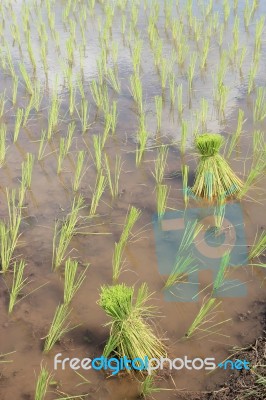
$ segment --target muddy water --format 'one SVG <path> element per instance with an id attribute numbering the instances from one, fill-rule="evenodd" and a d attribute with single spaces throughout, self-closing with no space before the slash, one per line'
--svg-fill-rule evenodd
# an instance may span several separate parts
<path id="1" fill-rule="evenodd" d="M 234 271 L 233 277 L 247 283 L 248 295 L 243 298 L 224 299 L 221 306 L 220 320 L 232 319 L 222 327 L 222 335 L 196 336 L 187 340 L 182 340 L 200 307 L 200 302 L 190 303 L 166 302 L 162 290 L 165 277 L 159 274 L 151 216 L 156 212 L 155 184 L 152 172 L 157 151 L 153 148 L 147 151 L 142 164 L 137 170 L 135 164 L 135 133 L 138 125 L 136 110 L 129 91 L 129 76 L 132 72 L 129 47 L 121 40 L 119 18 L 114 18 L 113 39 L 119 43 L 118 65 L 122 88 L 119 97 L 110 90 L 110 97 L 118 100 L 118 125 L 115 137 L 108 140 L 105 150 L 112 160 L 117 153 L 121 154 L 123 161 L 119 198 L 114 203 L 106 190 L 98 209 L 99 217 L 87 221 L 81 229 L 85 234 L 77 234 L 71 244 L 71 255 L 79 260 L 81 264 L 90 264 L 86 279 L 73 301 L 71 322 L 78 327 L 66 335 L 46 357 L 42 352 L 42 345 L 56 307 L 63 298 L 63 280 L 60 274 L 51 271 L 53 234 L 55 219 L 62 219 L 68 212 L 73 199 L 72 182 L 77 150 L 87 149 L 87 168 L 79 192 L 85 197 L 86 206 L 81 214 L 87 216 L 96 174 L 91 155 L 93 134 L 101 134 L 103 130 L 103 117 L 98 114 L 90 94 L 88 84 L 96 75 L 96 57 L 100 52 L 95 32 L 97 19 L 90 17 L 87 29 L 88 39 L 84 69 L 86 95 L 90 103 L 90 118 L 93 124 L 90 130 L 82 137 L 77 113 L 72 117 L 66 114 L 68 102 L 63 85 L 63 75 L 59 61 L 63 54 L 57 56 L 52 40 L 48 53 L 49 70 L 47 80 L 38 61 L 38 77 L 46 89 L 40 113 L 31 112 L 27 127 L 22 129 L 17 144 L 13 144 L 12 137 L 16 109 L 8 99 L 3 120 L 8 126 L 8 147 L 6 163 L 1 170 L 1 218 L 7 218 L 5 188 L 18 188 L 21 175 L 21 163 L 29 151 L 37 156 L 41 130 L 47 128 L 47 108 L 51 88 L 57 73 L 62 93 L 61 122 L 52 142 L 47 145 L 46 156 L 42 162 L 35 161 L 31 190 L 27 195 L 21 230 L 20 246 L 15 253 L 27 261 L 27 274 L 32 282 L 25 290 L 25 294 L 44 285 L 19 303 L 10 317 L 7 313 L 8 293 L 12 277 L 0 279 L 0 353 L 14 352 L 9 358 L 12 363 L 0 364 L 0 400 L 33 399 L 35 381 L 42 361 L 54 375 L 54 385 L 47 396 L 48 400 L 58 398 L 55 389 L 73 395 L 89 393 L 86 398 L 116 400 L 137 398 L 138 384 L 132 379 L 123 376 L 106 378 L 102 372 L 83 373 L 90 383 L 86 383 L 71 370 L 53 371 L 53 356 L 60 351 L 64 357 L 92 357 L 100 355 L 108 335 L 108 328 L 103 326 L 108 320 L 97 304 L 101 285 L 112 283 L 112 255 L 114 244 L 119 239 L 129 204 L 141 209 L 142 215 L 134 231 L 140 231 L 135 240 L 127 246 L 125 270 L 120 277 L 120 282 L 137 285 L 146 281 L 153 294 L 153 304 L 158 306 L 158 330 L 166 338 L 170 357 L 214 357 L 220 361 L 227 357 L 232 346 L 244 346 L 252 341 L 260 332 L 259 314 L 262 310 L 261 301 L 265 300 L 264 273 L 245 266 Z M 231 87 L 225 121 L 218 121 L 212 102 L 212 80 L 210 72 L 216 68 L 219 51 L 217 44 L 213 43 L 207 70 L 203 76 L 196 72 L 192 102 L 189 109 L 186 89 L 186 70 L 176 70 L 178 84 L 184 82 L 184 117 L 189 123 L 190 132 L 195 125 L 194 117 L 201 98 L 205 97 L 211 103 L 206 127 L 210 130 L 219 130 L 227 136 L 236 130 L 238 107 L 244 110 L 246 120 L 243 135 L 230 163 L 239 175 L 244 178 L 250 162 L 252 135 L 255 128 L 265 130 L 266 125 L 254 126 L 252 114 L 254 94 L 246 98 L 247 73 L 250 67 L 250 56 L 254 39 L 254 23 L 246 33 L 241 25 L 240 40 L 248 45 L 248 53 L 243 68 L 243 77 L 229 69 L 226 83 Z M 166 89 L 162 125 L 163 141 L 171 144 L 168 158 L 166 183 L 171 186 L 168 207 L 175 210 L 183 209 L 181 173 L 181 158 L 177 146 L 170 143 L 180 137 L 180 122 L 175 114 L 170 112 L 169 94 Z M 217 388 L 218 384 L 226 382 L 226 373 L 220 370 L 208 375 L 200 371 L 183 371 L 161 380 L 159 386 L 176 390 L 154 394 L 155 399 L 178 399 L 180 390 L 209 390 Z M 154 137 L 156 126 L 155 121 L 154 96 L 161 94 L 158 76 L 153 64 L 147 38 L 147 24 L 145 12 L 141 9 L 139 20 L 139 27 L 144 43 L 141 67 L 148 129 Z M 247 243 L 252 245 L 257 231 L 265 227 L 265 179 L 260 181 L 242 202 Z M 57 155 L 60 137 L 65 136 L 68 122 L 74 121 L 78 124 L 70 154 L 64 162 L 62 174 L 57 175 Z M 62 49 L 69 32 L 61 22 L 62 2 L 56 2 L 54 9 Z M 164 31 L 162 9 L 159 24 L 160 35 L 164 38 L 164 54 L 169 57 L 172 46 Z M 6 90 L 7 98 L 11 98 L 12 79 L 4 73 L 1 77 L 1 91 Z M 16 46 L 12 48 L 8 22 L 5 28 L 15 66 L 21 56 Z M 32 7 L 31 27 L 34 50 L 39 49 L 34 21 L 35 11 Z M 19 85 L 18 106 L 25 107 L 28 101 L 22 84 Z M 184 155 L 191 171 L 195 170 L 196 160 L 192 150 Z M 200 273 L 201 290 L 213 280 L 210 273 Z M 266 82 L 265 70 L 259 68 L 256 83 L 262 85 Z M 225 42 L 230 41 L 233 18 L 233 12 L 226 29 Z M 22 1 L 13 5 L 14 13 L 20 14 Z M 262 3 L 256 12 L 256 16 L 262 15 L 266 10 Z M 95 14 L 103 18 L 101 7 L 97 4 Z M 265 48 L 264 44 L 260 65 L 265 61 Z M 215 10 L 221 11 L 221 2 L 216 2 Z M 244 9 L 240 4 L 239 14 L 240 20 Z M 29 60 L 24 56 L 25 64 L 30 68 Z M 75 65 L 75 73 L 79 73 L 79 66 Z M 41 9 L 46 20 L 44 4 Z M 199 16 L 198 7 L 194 12 Z"/>

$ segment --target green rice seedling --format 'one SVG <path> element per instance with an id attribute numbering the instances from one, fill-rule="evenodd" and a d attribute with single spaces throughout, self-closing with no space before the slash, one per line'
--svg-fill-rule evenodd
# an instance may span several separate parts
<path id="1" fill-rule="evenodd" d="M 221 84 L 218 88 L 218 109 L 219 115 L 223 117 L 224 119 L 225 113 L 225 109 L 229 92 L 229 87 L 223 84 Z"/>
<path id="2" fill-rule="evenodd" d="M 68 307 L 68 304 L 62 304 L 57 307 L 48 333 L 46 337 L 45 338 L 44 349 L 44 353 L 48 353 L 52 348 L 61 338 L 64 335 L 74 328 L 70 328 L 70 323 L 68 322 L 67 321 L 70 315 L 71 311 Z"/>
<path id="3" fill-rule="evenodd" d="M 182 178 L 183 194 L 185 206 L 187 207 L 189 200 L 189 193 L 188 180 L 189 166 L 187 165 L 182 165 Z"/>
<path id="4" fill-rule="evenodd" d="M 9 305 L 8 309 L 9 315 L 13 310 L 14 306 L 16 305 L 19 300 L 18 301 L 18 296 L 21 295 L 22 290 L 28 285 L 28 278 L 23 278 L 24 270 L 26 265 L 24 260 L 22 260 L 18 263 L 16 262 L 14 263 L 13 272 L 13 278 L 12 287 L 10 293 Z"/>
<path id="5" fill-rule="evenodd" d="M 66 152 L 67 155 L 70 150 L 71 146 L 73 142 L 73 136 L 75 131 L 76 125 L 74 121 L 72 121 L 72 122 L 68 124 L 68 130 L 65 144 Z"/>
<path id="6" fill-rule="evenodd" d="M 255 10 L 254 4 L 254 2 L 252 6 L 250 6 L 249 0 L 246 0 L 245 4 L 244 13 L 244 19 L 245 27 L 248 28 L 250 24 L 251 19 Z"/>
<path id="7" fill-rule="evenodd" d="M 186 145 L 188 134 L 188 125 L 186 121 L 182 120 L 181 127 L 181 136 L 180 151 L 182 155 L 185 153 Z"/>
<path id="8" fill-rule="evenodd" d="M 259 130 L 255 130 L 253 134 L 253 159 L 258 159 L 263 152 L 265 147 L 264 134 L 265 133 Z"/>
<path id="9" fill-rule="evenodd" d="M 85 153 L 86 155 L 85 151 L 82 150 L 78 152 L 78 154 L 75 172 L 73 186 L 73 190 L 76 191 L 79 189 L 84 173 L 84 169 Z"/>
<path id="10" fill-rule="evenodd" d="M 99 202 L 103 194 L 107 184 L 107 179 L 102 173 L 102 171 L 99 171 L 97 177 L 92 197 L 90 209 L 89 216 L 94 216 L 96 213 L 97 207 L 98 209 Z"/>
<path id="11" fill-rule="evenodd" d="M 155 386 L 155 379 L 154 375 L 148 375 L 141 384 L 140 391 L 140 395 L 145 398 L 151 396 L 152 394 L 160 392 L 162 389 L 158 387 Z"/>
<path id="12" fill-rule="evenodd" d="M 238 0 L 234 0 L 234 5 L 233 6 L 234 12 L 236 12 L 238 7 Z"/>
<path id="13" fill-rule="evenodd" d="M 110 112 L 110 115 L 111 129 L 112 134 L 113 136 L 116 130 L 118 114 L 117 109 L 117 102 L 113 100 Z"/>
<path id="14" fill-rule="evenodd" d="M 3 115 L 5 110 L 5 106 L 6 102 L 5 97 L 6 91 L 4 91 L 0 96 L 0 119 L 1 119 Z"/>
<path id="15" fill-rule="evenodd" d="M 136 153 L 136 165 L 139 166 L 143 158 L 145 151 L 148 138 L 148 133 L 146 129 L 145 122 L 145 114 L 141 114 L 140 117 L 140 125 L 137 134 L 137 139 L 138 143 Z"/>
<path id="16" fill-rule="evenodd" d="M 157 153 L 157 157 L 155 161 L 155 169 L 153 175 L 157 184 L 161 184 L 163 180 L 164 177 L 167 160 L 168 154 L 168 146 L 160 146 Z"/>
<path id="17" fill-rule="evenodd" d="M 32 111 L 34 104 L 34 98 L 32 95 L 30 98 L 27 106 L 24 113 L 23 126 L 24 127 L 26 126 L 29 118 L 30 112 Z"/>
<path id="18" fill-rule="evenodd" d="M 162 107 L 163 105 L 162 96 L 155 96 L 155 104 L 156 110 L 157 126 L 157 130 L 159 133 L 161 129 L 162 115 Z"/>
<path id="19" fill-rule="evenodd" d="M 179 116 L 182 116 L 184 107 L 183 104 L 183 88 L 182 84 L 181 84 L 177 86 L 177 104 L 178 112 Z"/>
<path id="20" fill-rule="evenodd" d="M 241 180 L 237 177 L 223 157 L 219 153 L 220 148 L 224 143 L 224 138 L 218 134 L 204 134 L 196 137 L 195 144 L 201 155 L 200 161 L 196 171 L 196 175 L 194 185 L 192 189 L 194 193 L 197 197 L 201 197 L 210 201 L 216 198 L 219 198 L 237 195 L 243 187 Z"/>
<path id="21" fill-rule="evenodd" d="M 101 108 L 102 102 L 102 94 L 100 89 L 96 81 L 94 80 L 92 80 L 90 87 L 91 92 L 93 99 L 95 103 L 98 108 Z"/>
<path id="22" fill-rule="evenodd" d="M 210 47 L 210 39 L 207 35 L 204 40 L 203 47 L 201 55 L 200 66 L 201 69 L 204 69 L 206 67 L 207 61 L 208 56 Z"/>
<path id="23" fill-rule="evenodd" d="M 41 161 L 44 157 L 45 151 L 47 144 L 47 134 L 46 130 L 42 130 L 41 135 L 41 137 L 38 152 L 38 161 Z"/>
<path id="24" fill-rule="evenodd" d="M 190 59 L 190 63 L 188 67 L 188 72 L 187 74 L 188 78 L 189 90 L 191 93 L 192 88 L 193 78 L 194 78 L 195 70 L 197 59 L 198 58 L 197 53 L 193 52 Z"/>
<path id="25" fill-rule="evenodd" d="M 260 87 L 258 88 L 257 89 L 257 96 L 255 102 L 253 114 L 253 118 L 254 122 L 260 121 L 259 122 L 263 121 L 266 117 L 266 92 L 265 88 L 261 87 Z"/>
<path id="26" fill-rule="evenodd" d="M 66 255 L 66 252 L 73 237 L 76 231 L 76 226 L 78 222 L 79 218 L 79 211 L 83 208 L 84 204 L 84 200 L 81 195 L 74 198 L 72 205 L 71 210 L 64 220 L 60 228 L 59 222 L 56 222 L 55 226 L 53 242 L 53 260 L 52 264 L 54 270 L 57 270 L 63 262 Z"/>
<path id="27" fill-rule="evenodd" d="M 208 112 L 209 105 L 207 100 L 204 98 L 202 98 L 201 101 L 201 105 L 199 117 L 201 128 L 202 132 L 206 131 L 207 124 Z"/>
<path id="28" fill-rule="evenodd" d="M 32 174 L 34 162 L 34 158 L 35 158 L 34 154 L 30 153 L 27 153 L 26 156 L 26 161 L 23 161 L 22 166 L 22 182 L 21 180 L 22 186 L 23 186 L 27 189 L 30 189 L 31 186 Z"/>
<path id="29" fill-rule="evenodd" d="M 168 185 L 158 184 L 156 188 L 156 192 L 157 210 L 158 218 L 161 219 L 162 219 L 165 213 L 167 206 L 167 202 L 170 191 L 170 187 L 166 186 Z"/>
<path id="30" fill-rule="evenodd" d="M 34 109 L 37 111 L 35 112 L 39 112 L 41 103 L 42 102 L 43 94 L 43 93 L 40 82 L 38 80 L 34 85 L 34 91 L 33 95 L 34 101 Z"/>
<path id="31" fill-rule="evenodd" d="M 183 256 L 177 255 L 174 266 L 164 285 L 164 288 L 169 288 L 173 286 L 178 283 L 183 281 L 185 277 L 186 277 L 193 272 L 197 270 L 197 265 L 195 264 L 195 260 L 191 255 Z"/>
<path id="32" fill-rule="evenodd" d="M 33 95 L 34 89 L 33 90 L 33 85 L 29 76 L 26 69 L 24 64 L 20 62 L 19 65 L 20 71 L 24 80 L 26 87 L 27 90 L 30 95 Z"/>
<path id="33" fill-rule="evenodd" d="M 238 65 L 239 67 L 240 73 L 241 75 L 242 71 L 243 63 L 247 53 L 247 48 L 245 47 L 244 46 L 241 50 L 239 57 Z"/>
<path id="34" fill-rule="evenodd" d="M 264 255 L 266 248 L 266 233 L 265 231 L 263 231 L 257 240 L 257 234 L 255 241 L 249 254 L 249 260 L 251 260 L 255 258 L 257 258 Z"/>
<path id="35" fill-rule="evenodd" d="M 228 20 L 230 15 L 230 5 L 228 0 L 224 0 L 223 2 L 223 6 L 224 18 L 225 24 Z"/>
<path id="36" fill-rule="evenodd" d="M 255 185 L 258 180 L 262 177 L 265 172 L 265 165 L 266 167 L 265 158 L 265 153 L 258 155 L 257 159 L 253 161 L 250 171 L 242 188 L 238 195 L 238 199 L 244 197 L 250 188 Z"/>
<path id="37" fill-rule="evenodd" d="M 248 85 L 248 93 L 249 95 L 252 91 L 254 87 L 254 81 L 257 73 L 258 67 L 258 62 L 256 61 L 254 61 L 251 67 L 249 72 Z"/>
<path id="38" fill-rule="evenodd" d="M 175 78 L 175 74 L 173 73 L 171 73 L 169 77 L 169 83 L 170 97 L 171 107 L 174 107 L 176 99 L 176 91 Z"/>
<path id="39" fill-rule="evenodd" d="M 16 104 L 17 100 L 18 84 L 18 76 L 16 75 L 13 76 L 12 94 L 12 102 L 13 106 Z"/>
<path id="40" fill-rule="evenodd" d="M 119 193 L 119 182 L 120 176 L 122 169 L 122 165 L 121 156 L 116 155 L 115 160 L 114 176 L 112 177 L 109 159 L 106 153 L 105 155 L 105 168 L 107 176 L 108 182 L 109 187 L 112 198 L 115 199 L 118 197 Z"/>
<path id="41" fill-rule="evenodd" d="M 264 27 L 265 20 L 265 16 L 262 16 L 256 23 L 255 39 L 254 56 L 254 60 L 258 60 L 259 58 L 260 53 L 261 49 L 261 39 Z"/>
<path id="42" fill-rule="evenodd" d="M 186 333 L 186 337 L 189 338 L 198 332 L 205 333 L 203 334 L 219 333 L 219 330 L 214 330 L 219 326 L 228 321 L 229 319 L 218 323 L 214 323 L 214 320 L 218 312 L 217 309 L 222 302 L 217 302 L 217 300 L 213 298 L 204 299 L 201 307 L 196 317 Z"/>
<path id="43" fill-rule="evenodd" d="M 84 99 L 85 101 L 85 93 L 84 89 L 83 80 L 81 75 L 79 75 L 77 80 L 77 84 L 79 89 L 80 95 L 83 101 Z"/>
<path id="44" fill-rule="evenodd" d="M 90 126 L 88 122 L 89 120 L 89 116 L 88 101 L 84 99 L 83 99 L 81 103 L 81 111 L 79 117 L 81 121 L 82 128 L 82 132 L 83 134 L 88 130 L 89 126 Z"/>
<path id="45" fill-rule="evenodd" d="M 164 57 L 161 59 L 160 68 L 160 72 L 161 82 L 162 90 L 165 90 L 167 82 L 167 81 L 169 74 L 169 61 L 165 58 Z"/>
<path id="46" fill-rule="evenodd" d="M 5 124 L 1 123 L 0 126 L 0 167 L 2 167 L 5 161 L 6 156 L 7 148 L 6 140 L 7 128 Z"/>
<path id="47" fill-rule="evenodd" d="M 9 222 L 8 220 L 9 233 L 12 243 L 16 246 L 19 236 L 19 228 L 21 223 L 22 217 L 22 211 L 20 206 L 16 204 L 16 191 L 14 188 L 10 193 L 8 189 L 6 189 L 6 195 L 8 208 L 8 212 Z"/>
<path id="48" fill-rule="evenodd" d="M 15 248 L 17 243 L 14 243 L 10 233 L 10 229 L 1 219 L 0 221 L 0 242 L 1 246 L 0 249 L 0 253 L 1 265 L 2 273 L 6 273 L 8 271 L 13 255 Z"/>
<path id="49" fill-rule="evenodd" d="M 221 230 L 223 223 L 225 215 L 225 204 L 226 206 L 225 198 L 223 197 L 221 198 L 217 198 L 217 202 L 214 209 L 214 213 L 215 227 L 218 232 Z"/>
<path id="50" fill-rule="evenodd" d="M 142 83 L 139 76 L 135 74 L 130 77 L 131 91 L 131 93 L 138 107 L 138 110 L 141 115 L 143 112 L 143 100 Z"/>
<path id="51" fill-rule="evenodd" d="M 121 86 L 117 73 L 117 71 L 111 68 L 108 68 L 107 71 L 107 78 L 106 78 L 109 83 L 115 91 L 119 94 L 121 90 Z"/>
<path id="52" fill-rule="evenodd" d="M 69 304 L 72 300 L 74 296 L 80 288 L 86 277 L 86 272 L 88 267 L 84 270 L 76 277 L 77 274 L 78 262 L 69 258 L 66 262 L 65 264 L 65 268 L 64 273 L 65 273 L 64 282 L 64 304 Z"/>
<path id="53" fill-rule="evenodd" d="M 61 137 L 60 139 L 59 146 L 59 151 L 57 159 L 57 174 L 60 174 L 62 170 L 62 165 L 65 158 L 67 154 L 66 151 L 66 147 L 65 145 L 66 139 Z"/>
<path id="54" fill-rule="evenodd" d="M 110 337 L 104 348 L 103 356 L 107 357 L 111 354 L 116 354 L 119 358 L 126 356 L 130 359 L 147 357 L 150 358 L 159 358 L 166 355 L 166 349 L 164 344 L 154 333 L 147 321 L 156 314 L 154 307 L 147 305 L 150 295 L 146 284 L 142 284 L 136 293 L 135 300 L 133 300 L 134 292 L 134 287 L 130 287 L 122 284 L 111 286 L 102 286 L 100 297 L 98 303 L 102 309 L 106 312 L 107 316 L 111 318 L 110 327 Z"/>
<path id="55" fill-rule="evenodd" d="M 69 112 L 71 116 L 73 115 L 75 108 L 76 91 L 76 90 L 73 86 L 72 84 L 69 88 Z"/>
<path id="56" fill-rule="evenodd" d="M 17 111 L 16 116 L 16 120 L 14 132 L 13 141 L 15 143 L 17 142 L 21 126 L 23 118 L 24 113 L 23 109 L 18 108 Z"/>
<path id="57" fill-rule="evenodd" d="M 112 274 L 113 282 L 117 282 L 118 279 L 122 271 L 123 265 L 124 264 L 123 257 L 125 246 L 123 242 L 121 241 L 117 242 L 119 243 L 115 243 L 115 246 L 112 258 Z"/>
<path id="58" fill-rule="evenodd" d="M 239 50 L 239 18 L 237 14 L 235 17 L 233 29 L 233 42 L 232 47 L 233 61 L 235 61 Z"/>
<path id="59" fill-rule="evenodd" d="M 113 64 L 115 64 L 116 66 L 118 59 L 118 43 L 116 43 L 112 42 L 111 51 L 112 58 Z"/>
<path id="60" fill-rule="evenodd" d="M 93 135 L 94 156 L 94 163 L 98 174 L 101 170 L 102 166 L 102 150 L 103 148 L 102 139 L 101 137 L 97 135 Z"/>
<path id="61" fill-rule="evenodd" d="M 132 53 L 132 57 L 134 73 L 135 75 L 139 76 L 140 71 L 141 55 L 143 43 L 142 40 L 136 40 L 135 44 L 134 45 Z"/>
<path id="62" fill-rule="evenodd" d="M 34 400 L 44 400 L 47 393 L 47 390 L 52 381 L 52 376 L 45 367 L 41 366 L 41 369 L 37 379 L 35 391 L 35 395 Z"/>
<path id="63" fill-rule="evenodd" d="M 236 146 L 239 141 L 241 135 L 244 122 L 244 111 L 241 109 L 239 109 L 238 116 L 238 121 L 237 128 L 236 130 L 232 136 L 230 141 L 230 145 L 227 154 L 227 158 L 230 158 L 231 155 Z"/>
<path id="64" fill-rule="evenodd" d="M 228 252 L 225 252 L 221 259 L 219 270 L 215 278 L 213 285 L 213 294 L 215 295 L 217 292 L 222 286 L 223 285 L 228 271 L 230 259 L 230 251 L 226 251 Z"/>
<path id="65" fill-rule="evenodd" d="M 132 231 L 133 227 L 139 218 L 141 214 L 141 211 L 135 207 L 133 206 L 131 206 L 127 214 L 124 226 L 123 231 L 120 238 L 120 240 L 125 246 L 128 241 Z"/>
<path id="66" fill-rule="evenodd" d="M 49 111 L 48 120 L 47 139 L 50 140 L 51 140 L 53 134 L 56 127 L 58 123 L 60 107 L 60 102 L 57 94 L 55 90 L 53 95 L 51 105 Z"/>

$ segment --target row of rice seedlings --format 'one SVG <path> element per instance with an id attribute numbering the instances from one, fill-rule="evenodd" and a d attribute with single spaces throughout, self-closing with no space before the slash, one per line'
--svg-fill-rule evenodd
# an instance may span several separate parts
<path id="1" fill-rule="evenodd" d="M 235 174 L 226 161 L 219 153 L 220 148 L 224 143 L 224 138 L 218 134 L 206 134 L 196 137 L 195 144 L 201 156 L 196 172 L 195 183 L 194 181 L 193 191 L 196 196 L 205 198 L 210 201 L 216 198 L 220 198 L 229 196 L 236 195 L 242 190 L 243 184 L 239 178 Z"/>
<path id="2" fill-rule="evenodd" d="M 260 87 L 258 88 L 257 89 L 257 96 L 255 102 L 253 114 L 253 118 L 254 122 L 259 122 L 263 121 L 266 117 L 266 92 L 265 88 L 261 87 Z"/>
<path id="3" fill-rule="evenodd" d="M 99 170 L 98 174 L 97 175 L 93 193 L 92 196 L 89 214 L 90 217 L 95 216 L 101 198 L 107 185 L 107 178 L 103 175 L 102 170 Z"/>
<path id="4" fill-rule="evenodd" d="M 65 273 L 64 282 L 64 304 L 69 304 L 72 300 L 74 296 L 77 292 L 83 283 L 86 277 L 86 272 L 88 267 L 81 272 L 78 276 L 76 276 L 77 274 L 78 262 L 69 258 L 68 259 L 65 264 L 64 275 Z"/>
<path id="5" fill-rule="evenodd" d="M 4 163 L 6 158 L 7 146 L 6 140 L 7 128 L 5 124 L 1 123 L 0 126 L 0 167 L 2 167 Z"/>
<path id="6" fill-rule="evenodd" d="M 216 309 L 220 306 L 221 302 L 217 301 L 217 299 L 213 298 L 208 298 L 210 299 L 205 298 L 198 313 L 193 322 L 190 326 L 186 334 L 187 339 L 188 338 L 192 337 L 195 333 L 200 332 L 206 336 L 213 333 L 219 334 L 221 325 L 231 320 L 230 319 L 224 320 L 220 322 L 215 323 L 215 319 L 217 316 L 219 311 Z"/>
<path id="7" fill-rule="evenodd" d="M 51 325 L 47 334 L 43 339 L 45 339 L 44 347 L 43 349 L 44 353 L 48 353 L 53 347 L 62 337 L 64 335 L 73 329 L 74 329 L 74 327 L 70 327 L 70 322 L 67 322 L 68 319 L 71 313 L 71 309 L 70 311 L 67 304 L 61 304 L 57 306 Z"/>
<path id="8" fill-rule="evenodd" d="M 148 138 L 148 133 L 146 129 L 145 119 L 145 115 L 143 112 L 140 116 L 139 121 L 139 128 L 137 132 L 137 141 L 138 143 L 136 151 L 136 165 L 139 166 L 143 158 L 145 151 Z"/>
<path id="9" fill-rule="evenodd" d="M 86 155 L 85 151 L 82 150 L 78 152 L 77 160 L 74 177 L 73 186 L 73 190 L 76 192 L 79 188 L 81 184 L 82 179 L 85 173 L 84 168 L 85 155 Z"/>
<path id="10" fill-rule="evenodd" d="M 239 109 L 238 115 L 238 119 L 237 128 L 235 132 L 233 134 L 231 138 L 229 148 L 227 154 L 227 158 L 230 158 L 231 155 L 236 146 L 239 141 L 242 132 L 244 121 L 244 111 L 241 109 Z"/>
<path id="11" fill-rule="evenodd" d="M 115 160 L 115 164 L 113 177 L 112 178 L 110 163 L 109 157 L 105 153 L 105 159 L 104 157 L 105 165 L 105 169 L 108 181 L 108 183 L 112 199 L 116 199 L 118 197 L 119 193 L 119 181 L 122 169 L 122 165 L 121 156 L 116 155 Z"/>
<path id="12" fill-rule="evenodd" d="M 79 211 L 83 208 L 84 204 L 84 200 L 81 195 L 74 198 L 70 212 L 66 217 L 63 222 L 60 228 L 59 222 L 56 222 L 55 227 L 53 241 L 53 262 L 52 260 L 53 269 L 56 270 L 60 267 L 66 255 L 66 252 L 73 237 L 76 231 L 76 227 L 79 219 Z"/>
<path id="13" fill-rule="evenodd" d="M 152 173 L 154 177 L 157 184 L 157 185 L 161 184 L 164 178 L 165 170 L 167 162 L 168 152 L 169 151 L 168 146 L 160 146 L 157 152 L 157 157 L 154 163 L 155 165 L 154 173 Z"/>
<path id="14" fill-rule="evenodd" d="M 32 178 L 32 174 L 35 156 L 31 153 L 27 153 L 26 156 L 26 160 L 22 162 L 22 178 L 21 183 L 24 188 L 29 189 L 30 189 L 31 185 Z"/>
<path id="15" fill-rule="evenodd" d="M 112 259 L 113 273 L 113 282 L 117 281 L 121 273 L 123 265 L 123 253 L 126 246 L 132 233 L 132 230 L 135 224 L 139 218 L 141 214 L 141 211 L 133 206 L 128 211 L 124 225 L 123 231 L 120 237 L 119 242 L 115 243 L 115 247 Z"/>
<path id="16" fill-rule="evenodd" d="M 136 293 L 135 300 L 133 300 L 134 291 L 134 287 L 130 287 L 123 284 L 112 286 L 102 286 L 100 297 L 98 303 L 102 309 L 106 312 L 107 316 L 111 318 L 110 325 L 110 336 L 106 344 L 102 355 L 106 357 L 115 352 L 119 358 L 126 356 L 131 359 L 138 357 L 142 359 L 146 356 L 150 359 L 164 357 L 166 354 L 166 349 L 164 344 L 154 333 L 147 321 L 156 314 L 154 308 L 146 304 L 151 296 L 149 292 L 146 284 L 142 284 Z M 136 336 L 136 331 L 139 334 Z"/>

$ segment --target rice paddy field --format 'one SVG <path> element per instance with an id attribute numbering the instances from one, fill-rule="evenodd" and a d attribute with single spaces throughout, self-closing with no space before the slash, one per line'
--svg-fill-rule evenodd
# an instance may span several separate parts
<path id="1" fill-rule="evenodd" d="M 265 23 L 266 1 L 260 0 L 1 0 L 0 7 L 0 273 L 0 400 L 81 399 L 128 400 L 151 396 L 155 399 L 207 399 L 206 395 L 217 391 L 217 399 L 266 399 L 265 375 L 252 392 L 248 387 L 240 397 L 218 397 L 218 391 L 226 384 L 230 372 L 218 368 L 210 373 L 204 370 L 161 371 L 150 378 L 138 372 L 113 375 L 107 371 L 54 370 L 54 355 L 62 352 L 62 358 L 136 355 L 200 358 L 213 357 L 220 361 L 252 343 L 262 334 L 265 311 L 265 253 L 266 243 L 265 226 L 266 32 Z M 215 206 L 215 228 L 230 239 L 234 228 L 229 220 L 224 225 L 224 207 L 237 203 L 241 208 L 248 255 L 245 265 L 230 269 L 230 251 L 224 252 L 216 279 L 208 269 L 199 271 L 200 290 L 197 301 L 182 301 L 177 297 L 167 302 L 166 289 L 171 293 L 178 283 L 186 281 L 197 268 L 197 261 L 189 252 L 190 247 L 209 227 L 209 223 L 197 224 L 191 222 L 184 232 L 182 245 L 172 270 L 163 274 L 159 269 L 153 220 L 161 224 L 168 213 Z M 246 296 L 219 297 L 217 293 L 228 275 L 246 285 Z"/>

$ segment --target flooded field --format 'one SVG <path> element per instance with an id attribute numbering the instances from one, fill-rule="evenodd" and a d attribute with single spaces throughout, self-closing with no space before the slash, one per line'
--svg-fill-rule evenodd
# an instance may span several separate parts
<path id="1" fill-rule="evenodd" d="M 54 370 L 54 358 L 57 353 L 70 358 L 100 357 L 106 349 L 110 333 L 110 317 L 99 303 L 103 285 L 125 284 L 138 290 L 145 282 L 151 295 L 147 303 L 156 307 L 152 318 L 147 318 L 148 325 L 164 345 L 169 358 L 215 358 L 219 363 L 228 358 L 235 349 L 247 346 L 261 335 L 266 296 L 265 291 L 265 206 L 266 52 L 265 31 L 266 2 L 257 0 L 176 0 L 154 1 L 106 0 L 2 0 L 0 6 L 0 172 L 1 180 L 0 203 L 0 339 L 0 400 L 82 399 L 131 400 L 151 395 L 156 399 L 191 399 L 194 392 L 212 392 L 226 384 L 229 372 L 218 368 L 213 371 L 199 370 L 161 371 L 148 388 L 146 374 L 122 372 L 112 377 L 110 371 L 91 371 Z M 200 221 L 199 236 L 194 232 L 190 244 L 197 246 L 212 225 L 228 238 L 229 251 L 220 256 L 216 247 L 206 249 L 204 259 L 217 259 L 219 282 L 212 271 L 199 266 L 203 261 L 193 255 L 196 266 L 191 270 L 189 254 L 173 273 L 165 267 L 172 255 L 165 250 L 165 261 L 156 237 L 156 223 L 161 228 L 173 214 L 185 211 L 189 216 L 197 209 L 209 209 L 217 211 L 215 222 Z M 214 183 L 203 176 L 203 185 L 210 197 L 195 196 L 200 154 L 195 144 L 204 133 L 222 134 L 220 155 L 243 183 L 222 198 L 215 196 Z M 220 294 L 226 278 L 233 280 L 246 291 L 243 296 Z M 224 222 L 224 208 L 237 204 L 243 219 Z M 56 309 L 66 313 L 59 328 L 60 334 L 49 344 L 52 327 L 56 325 Z M 183 284 L 199 281 L 197 297 L 188 299 L 189 290 Z M 210 305 L 210 313 L 202 316 L 196 328 L 192 323 L 206 304 Z M 247 250 L 246 263 L 238 265 L 232 261 L 233 251 L 236 257 Z M 116 345 L 108 356 L 121 356 Z M 48 387 L 37 387 L 42 377 Z M 242 242 L 235 225 L 240 226 Z M 227 176 L 227 169 L 217 172 Z"/>

